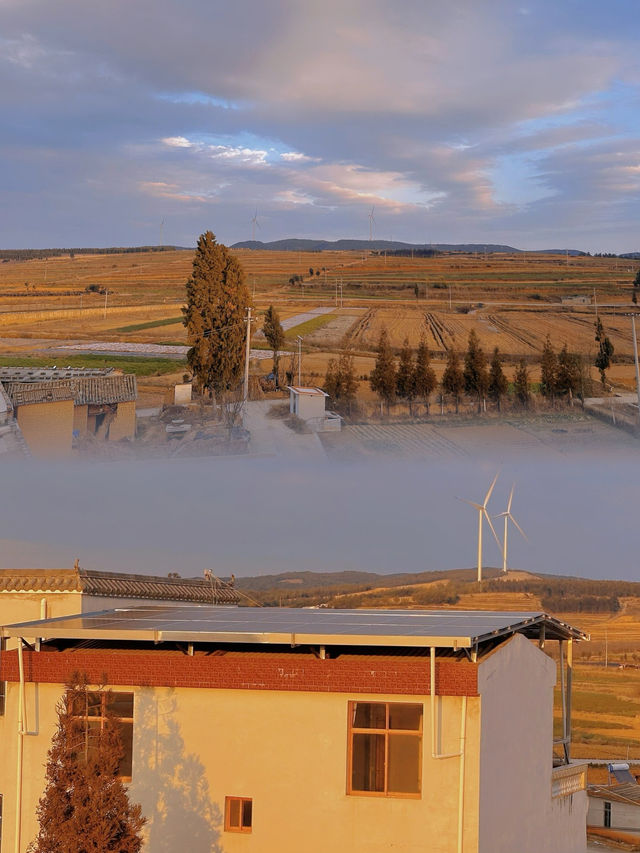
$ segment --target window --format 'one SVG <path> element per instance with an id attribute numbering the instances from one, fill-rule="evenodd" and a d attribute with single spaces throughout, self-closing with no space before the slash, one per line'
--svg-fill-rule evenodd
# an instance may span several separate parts
<path id="1" fill-rule="evenodd" d="M 87 742 L 89 753 L 91 749 L 91 733 L 103 730 L 107 713 L 112 714 L 117 720 L 120 726 L 120 733 L 123 749 L 123 756 L 120 763 L 119 774 L 123 780 L 131 780 L 132 772 L 133 730 L 133 693 L 89 692 L 86 695 L 86 703 L 84 707 L 75 707 L 73 711 L 75 717 L 84 723 L 84 732 Z"/>
<path id="2" fill-rule="evenodd" d="M 6 682 L 0 680 L 0 716 L 3 716 L 5 714 L 6 694 Z"/>
<path id="3" fill-rule="evenodd" d="M 225 797 L 225 830 L 228 831 L 250 833 L 252 830 L 252 799 L 239 797 Z"/>
<path id="4" fill-rule="evenodd" d="M 603 824 L 605 828 L 611 828 L 611 802 L 604 801 L 604 806 L 604 824 Z"/>
<path id="5" fill-rule="evenodd" d="M 383 796 L 397 796 L 418 797 L 421 792 L 423 706 L 419 704 L 349 702 L 349 715 L 348 793 Z"/>

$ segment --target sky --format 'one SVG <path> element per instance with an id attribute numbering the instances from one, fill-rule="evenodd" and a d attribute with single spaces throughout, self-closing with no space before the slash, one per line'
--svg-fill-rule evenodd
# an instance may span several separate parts
<path id="1" fill-rule="evenodd" d="M 210 228 L 223 243 L 249 239 L 257 213 L 256 239 L 267 241 L 288 237 L 368 239 L 372 207 L 377 238 L 419 242 L 503 243 L 526 249 L 559 248 L 620 252 L 640 250 L 640 77 L 637 0 L 456 0 L 455 4 L 424 0 L 111 0 L 107 3 L 65 0 L 0 0 L 0 248 L 159 244 L 193 246 L 199 233 Z"/>
<path id="2" fill-rule="evenodd" d="M 511 485 L 515 483 L 512 513 L 527 535 L 527 541 L 513 528 L 509 536 L 509 566 L 527 571 L 595 578 L 638 580 L 640 537 L 637 515 L 640 456 L 632 450 L 617 454 L 612 451 L 571 455 L 506 456 L 497 450 L 452 463 L 382 457 L 366 463 L 308 465 L 284 458 L 214 458 L 166 462 L 25 464 L 3 465 L 3 510 L 0 514 L 0 568 L 70 568 L 77 557 L 84 568 L 165 575 L 174 570 L 185 576 L 201 576 L 206 567 L 221 575 L 251 576 L 288 571 L 330 571 L 359 570 L 389 573 L 468 568 L 476 566 L 477 512 L 458 498 L 481 502 L 495 474 L 500 474 L 488 507 L 493 517 L 505 510 Z M 501 552 L 485 529 L 484 565 L 501 566 Z"/>

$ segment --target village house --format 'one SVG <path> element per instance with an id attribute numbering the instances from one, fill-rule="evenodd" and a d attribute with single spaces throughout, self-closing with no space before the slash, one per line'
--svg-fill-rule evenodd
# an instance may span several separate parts
<path id="1" fill-rule="evenodd" d="M 227 607 L 172 603 L 123 607 L 3 627 L 0 678 L 7 683 L 5 712 L 0 719 L 0 793 L 3 805 L 2 850 L 23 853 L 36 831 L 35 807 L 43 788 L 46 756 L 56 721 L 55 706 L 72 671 L 85 672 L 93 685 L 97 709 L 106 686 L 120 718 L 125 751 L 120 770 L 147 818 L 145 852 L 159 853 L 223 851 L 227 853 L 324 853 L 328 850 L 370 853 L 584 853 L 586 845 L 585 766 L 569 764 L 572 648 L 585 634 L 545 614 L 450 611 L 390 611 Z M 565 714 L 559 755 L 553 762 L 553 697 L 557 664 L 538 647 L 558 641 Z M 94 726 L 102 711 L 85 722 Z"/>
<path id="2" fill-rule="evenodd" d="M 78 437 L 92 436 L 102 440 L 115 441 L 125 438 L 134 438 L 136 425 L 135 402 L 137 398 L 136 376 L 108 370 L 9 367 L 0 367 L 0 387 L 11 404 L 15 421 L 31 453 L 37 456 L 56 457 L 70 455 L 74 435 Z"/>
<path id="3" fill-rule="evenodd" d="M 608 765 L 610 781 L 608 785 L 590 785 L 587 790 L 588 796 L 588 806 L 587 821 L 588 829 L 595 837 L 599 830 L 605 830 L 604 836 L 614 831 L 628 836 L 633 835 L 636 844 L 640 841 L 640 786 L 636 778 L 631 773 L 627 762 L 617 762 Z"/>

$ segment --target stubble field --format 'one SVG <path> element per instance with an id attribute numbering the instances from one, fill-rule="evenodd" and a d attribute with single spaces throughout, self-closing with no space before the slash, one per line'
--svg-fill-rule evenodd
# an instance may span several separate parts
<path id="1" fill-rule="evenodd" d="M 313 383 L 321 382 L 329 359 L 348 345 L 356 355 L 358 375 L 366 377 L 373 363 L 374 350 L 381 330 L 386 327 L 393 347 L 400 348 L 406 338 L 414 348 L 424 334 L 431 350 L 437 375 L 441 373 L 448 350 L 464 351 L 469 332 L 474 329 L 488 354 L 497 346 L 506 358 L 508 375 L 521 356 L 535 364 L 547 334 L 558 349 L 564 345 L 593 362 L 596 306 L 620 360 L 609 373 L 614 382 L 630 388 L 633 380 L 631 330 L 627 314 L 631 309 L 632 282 L 639 262 L 619 259 L 522 254 L 514 255 L 452 254 L 426 258 L 395 257 L 359 252 L 304 253 L 237 250 L 256 309 L 254 331 L 260 329 L 262 312 L 273 303 L 283 319 L 292 319 L 317 307 L 331 308 L 331 315 L 293 325 L 287 332 L 288 349 L 298 333 L 303 336 L 303 371 Z M 170 250 L 158 252 L 53 257 L 48 259 L 0 263 L 0 354 L 43 355 L 59 341 L 117 341 L 127 344 L 186 344 L 180 311 L 191 266 L 192 252 Z M 591 304 L 561 304 L 562 297 L 585 297 Z M 267 372 L 272 368 L 267 359 L 251 366 L 255 372 Z M 292 284 L 291 277 L 299 276 L 302 281 Z M 361 390 L 368 397 L 365 381 Z"/>

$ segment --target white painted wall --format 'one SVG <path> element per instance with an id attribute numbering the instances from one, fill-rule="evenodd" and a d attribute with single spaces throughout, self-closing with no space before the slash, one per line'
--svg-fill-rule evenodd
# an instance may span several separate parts
<path id="1" fill-rule="evenodd" d="M 567 797 L 551 799 L 553 718 L 553 690 L 556 678 L 556 664 L 520 634 L 511 639 L 479 665 L 478 684 L 481 700 L 480 795 L 478 853 L 584 853 L 586 849 L 586 795 L 584 791 Z"/>
<path id="2" fill-rule="evenodd" d="M 636 805 L 618 802 L 611 800 L 611 829 L 627 831 L 632 831 L 636 833 L 640 833 L 640 804 Z M 588 826 L 604 827 L 604 806 L 605 800 L 598 797 L 588 797 L 588 807 L 587 822 Z"/>

